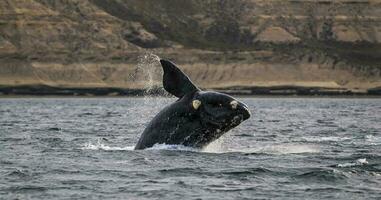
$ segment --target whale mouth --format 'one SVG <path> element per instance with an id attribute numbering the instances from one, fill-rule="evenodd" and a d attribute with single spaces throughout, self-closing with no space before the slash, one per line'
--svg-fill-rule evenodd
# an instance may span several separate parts
<path id="1" fill-rule="evenodd" d="M 244 121 L 247 117 L 243 114 L 238 114 L 231 117 L 226 117 L 226 119 L 217 119 L 210 116 L 204 116 L 203 118 L 204 120 L 207 124 L 215 126 L 219 128 L 228 127 L 234 127 L 238 125 Z"/>
<path id="2" fill-rule="evenodd" d="M 219 120 L 214 119 L 211 117 L 205 117 L 204 119 L 207 123 L 218 127 L 223 127 L 221 126 L 225 123 L 224 122 L 220 122 Z"/>
<path id="3" fill-rule="evenodd" d="M 244 116 L 241 114 L 234 116 L 231 122 L 231 125 L 235 126 L 240 124 L 244 119 Z"/>
<path id="4" fill-rule="evenodd" d="M 231 128 L 232 127 L 238 126 L 240 124 L 244 121 L 244 117 L 243 114 L 237 114 L 239 115 L 235 115 L 231 120 L 222 120 L 214 119 L 210 117 L 204 118 L 205 122 L 211 125 L 218 127 L 218 128 L 229 127 Z"/>

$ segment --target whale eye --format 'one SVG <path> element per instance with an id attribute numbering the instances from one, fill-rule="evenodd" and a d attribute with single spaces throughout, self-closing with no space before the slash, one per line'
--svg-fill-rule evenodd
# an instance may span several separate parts
<path id="1" fill-rule="evenodd" d="M 230 102 L 230 104 L 233 110 L 235 110 L 237 107 L 238 106 L 238 102 L 234 100 Z"/>
<path id="2" fill-rule="evenodd" d="M 193 108 L 196 110 L 200 107 L 201 103 L 201 101 L 197 100 L 193 100 L 192 103 Z"/>

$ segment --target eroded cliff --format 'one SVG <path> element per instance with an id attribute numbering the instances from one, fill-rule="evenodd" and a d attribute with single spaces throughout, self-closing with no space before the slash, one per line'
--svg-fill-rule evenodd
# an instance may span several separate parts
<path id="1" fill-rule="evenodd" d="M 376 94 L 381 83 L 381 2 L 360 0 L 322 1 L 286 1 L 266 0 L 236 1 L 136 0 L 59 0 L 55 1 L 41 0 L 2 0 L 0 4 L 0 82 L 2 93 L 24 93 L 34 87 L 37 94 L 40 88 L 54 88 L 46 91 L 86 89 L 84 93 L 91 93 L 91 88 L 113 88 L 110 93 L 122 93 L 127 89 L 143 89 L 146 83 L 134 76 L 138 70 L 139 57 L 148 51 L 177 62 L 200 87 L 218 89 L 243 91 L 247 93 L 331 93 L 344 93 L 348 92 L 363 93 L 370 91 Z"/>

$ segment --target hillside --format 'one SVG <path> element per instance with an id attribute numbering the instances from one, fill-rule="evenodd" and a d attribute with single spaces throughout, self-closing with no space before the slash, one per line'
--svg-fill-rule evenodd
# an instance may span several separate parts
<path id="1" fill-rule="evenodd" d="M 147 74 L 136 76 L 137 72 L 141 73 L 144 64 L 153 65 L 142 57 L 148 52 L 173 60 L 183 68 L 197 84 L 204 88 L 212 88 L 233 93 L 256 94 L 381 94 L 381 2 L 373 0 L 351 0 L 329 1 L 290 0 L 286 1 L 268 0 L 227 1 L 199 0 L 107 0 L 2 0 L 0 4 L 0 94 L 133 94 L 138 93 L 147 86 Z"/>

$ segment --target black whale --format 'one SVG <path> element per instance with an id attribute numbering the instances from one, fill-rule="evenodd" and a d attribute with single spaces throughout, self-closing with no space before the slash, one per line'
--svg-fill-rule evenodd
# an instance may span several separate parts
<path id="1" fill-rule="evenodd" d="M 246 105 L 228 95 L 216 92 L 202 91 L 193 84 L 190 80 L 176 65 L 169 61 L 165 60 L 160 60 L 164 72 L 163 79 L 163 86 L 166 91 L 180 99 L 166 107 L 157 114 L 148 125 L 141 136 L 134 149 L 142 149 L 151 147 L 155 144 L 180 144 L 186 146 L 201 148 L 207 145 L 218 138 L 225 133 L 250 117 L 250 113 Z"/>

